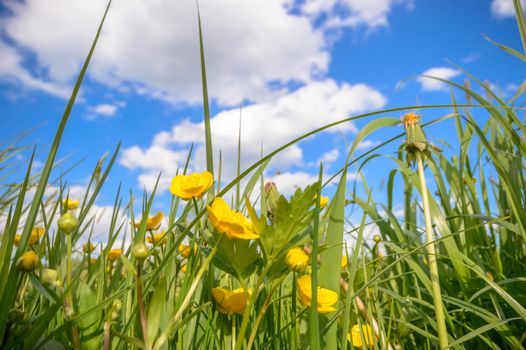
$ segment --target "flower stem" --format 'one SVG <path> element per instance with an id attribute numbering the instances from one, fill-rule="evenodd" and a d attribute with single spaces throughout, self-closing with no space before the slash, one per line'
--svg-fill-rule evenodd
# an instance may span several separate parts
<path id="1" fill-rule="evenodd" d="M 137 276 L 136 283 L 137 295 L 137 299 L 139 310 L 141 324 L 145 349 L 149 350 L 151 347 L 148 340 L 147 326 L 147 322 L 143 297 L 142 284 L 142 261 L 137 261 Z"/>
<path id="2" fill-rule="evenodd" d="M 67 246 L 67 275 L 66 275 L 68 290 L 68 294 L 66 300 L 66 315 L 70 318 L 72 317 L 74 312 L 73 305 L 73 300 L 71 284 L 72 284 L 71 272 L 72 268 L 72 263 L 71 259 L 72 251 L 72 239 L 71 234 L 66 234 Z M 80 341 L 79 337 L 78 330 L 75 324 L 72 324 L 71 329 L 71 333 L 73 346 L 75 350 L 80 350 Z"/>
<path id="3" fill-rule="evenodd" d="M 435 239 L 433 231 L 429 204 L 428 191 L 426 183 L 422 156 L 421 152 L 416 152 L 420 182 L 421 187 L 425 221 L 427 242 L 428 258 L 435 310 L 440 348 L 444 349 L 448 348 L 448 337 L 446 325 L 439 278 L 437 261 L 436 248 L 434 243 Z"/>

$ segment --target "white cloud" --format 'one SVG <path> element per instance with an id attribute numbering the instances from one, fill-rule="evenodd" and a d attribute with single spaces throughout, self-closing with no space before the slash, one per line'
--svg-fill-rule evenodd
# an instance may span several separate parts
<path id="1" fill-rule="evenodd" d="M 88 108 L 88 113 L 86 116 L 86 120 L 94 120 L 100 117 L 106 118 L 110 118 L 115 117 L 119 107 L 123 107 L 125 104 L 122 102 L 118 102 L 114 104 L 107 103 L 99 104 Z"/>
<path id="2" fill-rule="evenodd" d="M 0 56 L 0 81 L 6 81 L 11 82 L 29 89 L 39 90 L 58 97 L 65 98 L 69 95 L 69 88 L 63 84 L 44 80 L 35 77 L 26 70 L 23 66 L 23 56 L 13 47 L 0 40 L 0 52 L 2 53 Z"/>
<path id="3" fill-rule="evenodd" d="M 357 149 L 358 150 L 367 150 L 380 144 L 380 142 L 379 140 L 375 140 L 375 141 L 369 139 L 365 139 L 358 144 Z"/>
<path id="4" fill-rule="evenodd" d="M 299 171 L 297 172 L 288 172 L 280 173 L 267 179 L 275 183 L 279 192 L 285 196 L 289 196 L 293 194 L 298 187 L 304 188 L 308 185 L 310 185 L 318 181 L 318 175 L 313 175 L 305 172 Z"/>
<path id="5" fill-rule="evenodd" d="M 422 89 L 428 91 L 433 91 L 444 90 L 448 87 L 445 84 L 435 79 L 429 78 L 424 76 L 434 77 L 442 79 L 449 80 L 460 75 L 461 73 L 460 71 L 447 67 L 435 67 L 427 70 L 420 74 L 423 76 L 418 77 L 417 80 L 421 85 Z"/>
<path id="6" fill-rule="evenodd" d="M 307 17 L 291 14 L 287 10 L 288 0 L 221 1 L 203 0 L 200 4 L 203 26 L 209 93 L 211 97 L 223 105 L 235 105 L 244 100 L 263 101 L 283 93 L 288 82 L 305 83 L 327 72 L 329 57 L 322 30 L 314 28 Z M 152 0 L 146 6 L 143 0 L 130 0 L 113 2 L 89 71 L 94 80 L 115 88 L 122 88 L 171 102 L 196 104 L 201 102 L 201 84 L 196 9 L 195 2 Z M 7 36 L 19 46 L 35 54 L 37 67 L 50 82 L 65 84 L 75 78 L 88 50 L 105 7 L 106 0 L 54 0 L 50 1 L 28 0 L 24 2 L 9 0 L 5 3 L 10 14 L 3 18 L 3 28 Z M 13 72 L 23 84 L 38 84 L 26 76 L 29 72 L 18 65 L 18 70 Z M 51 91 L 51 87 L 42 87 Z"/>
<path id="7" fill-rule="evenodd" d="M 410 0 L 343 0 L 339 1 L 335 0 L 307 0 L 301 8 L 302 12 L 314 19 L 318 19 L 325 14 L 324 28 L 352 27 L 365 26 L 370 28 L 383 27 L 388 25 L 388 16 L 394 6 L 404 4 L 411 10 L 414 5 L 414 1 Z"/>
<path id="8" fill-rule="evenodd" d="M 491 12 L 494 16 L 498 18 L 515 17 L 515 12 L 513 2 L 513 0 L 492 0 L 490 8 L 491 8 Z M 521 4 L 523 8 L 523 11 L 526 6 L 526 0 L 521 0 Z"/>
<path id="9" fill-rule="evenodd" d="M 316 163 L 319 164 L 320 162 L 324 164 L 325 165 L 329 164 L 337 160 L 339 156 L 339 150 L 335 148 L 331 150 L 327 152 L 326 152 L 320 157 Z"/>
<path id="10" fill-rule="evenodd" d="M 241 161 L 243 169 L 260 159 L 262 145 L 264 155 L 276 149 L 297 137 L 322 126 L 348 117 L 352 115 L 383 107 L 387 99 L 378 91 L 364 84 L 339 84 L 331 80 L 325 80 L 311 83 L 287 95 L 278 98 L 273 101 L 250 105 L 242 109 L 241 146 Z M 153 144 L 145 150 L 135 145 L 125 150 L 119 164 L 128 168 L 142 170 L 139 179 L 140 185 L 150 189 L 160 170 L 166 178 L 161 179 L 160 191 L 167 188 L 171 177 L 175 175 L 177 169 L 182 167 L 187 157 L 187 150 L 192 143 L 196 145 L 195 155 L 190 166 L 197 170 L 205 168 L 204 133 L 204 124 L 185 120 L 173 126 L 172 130 L 161 132 L 154 136 Z M 231 179 L 235 174 L 237 161 L 238 131 L 240 110 L 236 108 L 220 112 L 211 119 L 211 126 L 215 161 L 220 149 L 222 153 L 222 178 Z M 281 170 L 285 170 L 292 165 L 302 165 L 304 160 L 302 148 L 296 144 L 281 152 L 273 161 L 273 166 Z M 345 131 L 356 131 L 354 124 L 348 123 L 336 128 L 329 129 L 328 132 Z"/>

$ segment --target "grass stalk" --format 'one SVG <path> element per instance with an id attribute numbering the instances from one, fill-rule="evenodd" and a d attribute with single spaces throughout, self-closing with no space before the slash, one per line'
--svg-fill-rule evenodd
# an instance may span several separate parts
<path id="1" fill-rule="evenodd" d="M 421 188 L 425 221 L 428 256 L 428 261 L 430 273 L 437 326 L 440 348 L 443 350 L 448 348 L 448 335 L 445 321 L 444 306 L 442 300 L 442 296 L 440 284 L 434 234 L 430 210 L 428 194 L 428 190 L 425 177 L 424 166 L 421 152 L 415 152 Z"/>

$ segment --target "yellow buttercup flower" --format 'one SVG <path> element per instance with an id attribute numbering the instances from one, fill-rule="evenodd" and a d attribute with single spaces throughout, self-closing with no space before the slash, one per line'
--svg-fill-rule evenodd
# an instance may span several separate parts
<path id="1" fill-rule="evenodd" d="M 44 234 L 45 233 L 45 229 L 41 227 L 34 227 L 31 232 L 28 242 L 29 245 L 35 245 Z M 16 234 L 14 240 L 14 244 L 17 248 L 21 240 L 21 236 L 20 234 Z"/>
<path id="2" fill-rule="evenodd" d="M 325 208 L 329 202 L 329 197 L 325 196 L 322 195 L 320 198 L 320 206 L 321 208 Z M 317 196 L 315 196 L 314 198 L 315 202 L 317 200 Z"/>
<path id="3" fill-rule="evenodd" d="M 360 330 L 360 326 L 356 323 L 352 328 L 351 332 L 348 336 L 348 340 L 356 347 L 361 347 L 365 344 L 368 346 L 373 346 L 375 341 L 371 327 L 368 325 L 362 325 Z M 362 338 L 363 335 L 363 340 Z"/>
<path id="4" fill-rule="evenodd" d="M 83 244 L 82 248 L 84 253 L 88 253 L 89 254 L 93 252 L 95 248 L 95 247 L 92 242 L 88 242 L 84 244 Z"/>
<path id="5" fill-rule="evenodd" d="M 146 241 L 151 244 L 155 244 L 159 243 L 162 244 L 166 244 L 166 232 L 159 232 L 161 233 L 153 234 L 147 234 L 146 237 Z"/>
<path id="6" fill-rule="evenodd" d="M 299 247 L 294 247 L 289 249 L 286 256 L 286 263 L 289 269 L 296 272 L 303 272 L 308 265 L 309 256 L 305 253 L 303 249 Z"/>
<path id="7" fill-rule="evenodd" d="M 65 207 L 69 210 L 73 210 L 79 207 L 80 203 L 80 200 L 77 199 L 77 200 L 69 198 L 68 197 L 66 201 L 65 199 L 63 202 L 64 207 Z"/>
<path id="8" fill-rule="evenodd" d="M 327 289 L 317 286 L 317 311 L 320 313 L 327 313 L 336 311 L 336 307 L 332 306 L 338 302 L 338 294 L 334 291 Z M 312 299 L 311 275 L 302 275 L 297 281 L 300 303 L 304 306 L 310 307 Z"/>
<path id="9" fill-rule="evenodd" d="M 206 171 L 202 173 L 194 173 L 190 175 L 178 175 L 173 178 L 170 188 L 170 192 L 174 195 L 183 199 L 188 200 L 194 197 L 199 198 L 212 186 L 213 182 L 213 176 L 210 172 Z"/>
<path id="10" fill-rule="evenodd" d="M 236 238 L 239 239 L 258 239 L 259 237 L 255 231 L 252 222 L 248 219 L 240 212 L 236 212 L 230 208 L 226 202 L 221 197 L 216 197 L 211 206 L 207 206 L 207 209 L 210 221 L 213 227 L 220 232 L 225 234 L 230 239 Z"/>
<path id="11" fill-rule="evenodd" d="M 232 291 L 227 290 L 222 288 L 212 288 L 211 292 L 220 312 L 226 314 L 230 314 L 234 313 L 241 314 L 243 313 L 246 306 L 247 301 L 247 297 L 251 295 L 252 290 L 248 289 L 246 295 L 243 288 L 239 288 Z"/>
<path id="12" fill-rule="evenodd" d="M 122 254 L 123 250 L 121 249 L 111 249 L 108 254 L 108 259 L 112 262 L 113 262 L 119 259 L 119 258 Z"/>
<path id="13" fill-rule="evenodd" d="M 181 271 L 184 273 L 188 272 L 187 271 L 187 265 L 185 264 L 181 267 Z"/>
<path id="14" fill-rule="evenodd" d="M 183 257 L 188 258 L 190 255 L 191 250 L 189 245 L 181 244 L 178 246 L 178 250 Z M 194 245 L 194 254 L 198 253 L 197 252 L 197 245 Z"/>
<path id="15" fill-rule="evenodd" d="M 31 251 L 27 251 L 21 255 L 17 262 L 17 267 L 22 271 L 27 272 L 31 272 L 35 270 L 38 266 L 40 262 L 40 260 L 38 256 L 35 252 Z"/>
<path id="16" fill-rule="evenodd" d="M 156 215 L 148 217 L 146 223 L 146 230 L 149 231 L 158 229 L 160 225 L 163 218 L 163 216 L 162 212 L 158 212 Z M 141 224 L 142 219 L 141 221 L 135 223 L 135 228 L 139 228 Z"/>
<path id="17" fill-rule="evenodd" d="M 342 256 L 341 261 L 341 269 L 344 270 L 346 269 L 348 265 L 348 261 L 347 256 L 343 255 L 345 256 Z"/>

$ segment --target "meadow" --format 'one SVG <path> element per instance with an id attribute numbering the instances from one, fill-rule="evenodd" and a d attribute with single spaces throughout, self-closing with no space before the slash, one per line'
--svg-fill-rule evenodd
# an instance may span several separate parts
<path id="1" fill-rule="evenodd" d="M 185 166 L 174 175 L 170 188 L 172 200 L 169 212 L 153 212 L 156 190 L 138 197 L 119 187 L 105 244 L 91 243 L 94 220 L 89 214 L 119 154 L 119 147 L 95 164 L 84 197 L 70 198 L 66 172 L 54 196 L 47 195 L 63 134 L 68 132 L 67 123 L 109 11 L 110 1 L 62 116 L 42 170 L 36 172 L 30 159 L 23 179 L 0 190 L 0 211 L 6 218 L 0 234 L 0 349 L 9 349 L 349 349 L 524 349 L 526 345 L 526 150 L 524 111 L 520 103 L 526 85 L 524 81 L 511 98 L 505 99 L 498 92 L 465 70 L 466 84 L 435 78 L 451 87 L 450 99 L 439 105 L 402 106 L 353 116 L 312 131 L 265 155 L 250 167 L 241 170 L 238 156 L 237 176 L 230 183 L 221 179 L 221 165 L 215 168 L 208 101 L 204 39 L 199 21 L 200 52 L 206 147 L 206 167 L 190 174 Z M 265 170 L 272 158 L 287 148 L 315 134 L 359 119 L 367 122 L 349 146 L 344 166 L 323 180 L 323 164 L 319 164 L 319 181 L 302 185 L 290 198 L 281 195 L 277 186 L 265 177 Z M 347 175 L 350 168 L 365 169 L 379 156 L 387 159 L 385 199 L 375 199 L 365 177 L 351 180 Z M 444 122 L 454 123 L 458 146 L 451 156 L 429 141 L 426 128 Z M 520 0 L 514 0 L 516 18 L 523 45 L 522 52 L 492 41 L 493 47 L 526 62 L 526 25 Z M 0 148 L 0 178 L 11 176 L 12 162 L 24 148 L 14 144 Z M 392 137 L 357 157 L 354 153 L 362 140 L 379 130 L 392 130 Z M 427 110 L 441 110 L 442 118 L 424 121 L 420 115 Z M 330 181 L 338 183 L 335 193 L 328 198 L 321 193 Z M 382 155 L 383 146 L 400 145 L 396 154 Z M 360 213 L 360 224 L 353 225 L 348 215 Z M 363 238 L 373 225 L 375 234 L 372 242 Z M 168 220 L 168 231 L 158 230 L 162 219 Z M 401 216 L 396 207 L 399 202 L 404 207 Z M 468 103 L 456 103 L 461 95 Z M 403 197 L 395 190 L 403 187 Z"/>

